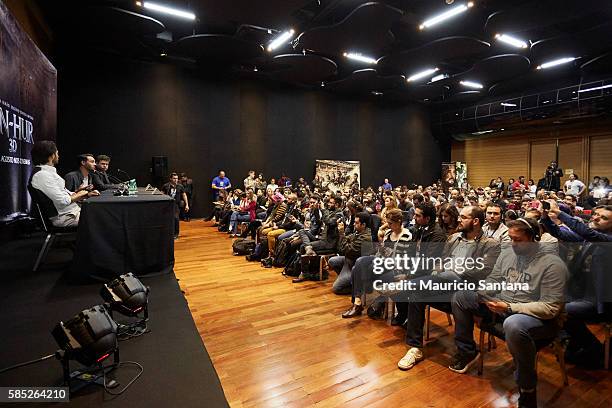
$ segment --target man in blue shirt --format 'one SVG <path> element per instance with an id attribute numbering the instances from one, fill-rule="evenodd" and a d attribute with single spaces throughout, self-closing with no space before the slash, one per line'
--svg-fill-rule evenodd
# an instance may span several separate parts
<path id="1" fill-rule="evenodd" d="M 212 187 L 214 194 L 214 201 L 218 200 L 219 191 L 223 190 L 227 190 L 231 188 L 231 182 L 229 178 L 225 177 L 225 172 L 222 170 L 220 170 L 217 177 L 212 180 Z"/>
<path id="2" fill-rule="evenodd" d="M 389 182 L 389 179 L 387 178 L 385 178 L 382 186 L 383 190 L 392 190 L 392 186 Z"/>

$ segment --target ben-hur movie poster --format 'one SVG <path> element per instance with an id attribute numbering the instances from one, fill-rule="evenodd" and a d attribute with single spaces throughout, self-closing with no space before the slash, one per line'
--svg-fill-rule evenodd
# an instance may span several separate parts
<path id="1" fill-rule="evenodd" d="M 56 140 L 56 101 L 57 71 L 44 55 L 21 28 L 4 3 L 0 0 L 0 219 L 9 220 L 23 213 L 28 213 L 30 206 L 30 198 L 26 188 L 32 169 L 31 152 L 32 144 L 38 140 Z"/>
<path id="2" fill-rule="evenodd" d="M 324 189 L 328 189 L 332 191 L 343 191 L 347 189 L 358 189 L 360 181 L 360 161 L 324 160 L 316 160 L 316 168 L 314 186 Z"/>

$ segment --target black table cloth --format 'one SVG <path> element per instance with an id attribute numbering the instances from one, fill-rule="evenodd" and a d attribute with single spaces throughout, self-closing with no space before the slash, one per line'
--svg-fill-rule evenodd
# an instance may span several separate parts
<path id="1" fill-rule="evenodd" d="M 140 190 L 139 194 L 130 196 L 113 196 L 111 192 L 104 192 L 101 196 L 88 198 L 82 205 L 77 237 L 76 251 L 73 266 L 74 274 L 107 280 L 128 272 L 140 275 L 171 271 L 174 264 L 174 221 L 175 201 L 167 195 L 153 194 Z"/>

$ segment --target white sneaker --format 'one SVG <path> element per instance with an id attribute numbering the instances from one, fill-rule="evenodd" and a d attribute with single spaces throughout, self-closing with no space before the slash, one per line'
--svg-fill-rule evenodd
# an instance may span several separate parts
<path id="1" fill-rule="evenodd" d="M 398 363 L 398 368 L 402 370 L 408 370 L 412 368 L 416 363 L 423 360 L 424 356 L 422 350 L 413 346 Z"/>

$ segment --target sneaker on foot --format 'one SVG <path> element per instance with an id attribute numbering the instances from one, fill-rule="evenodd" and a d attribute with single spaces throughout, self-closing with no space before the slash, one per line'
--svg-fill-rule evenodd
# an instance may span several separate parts
<path id="1" fill-rule="evenodd" d="M 402 370 L 408 370 L 412 368 L 416 363 L 423 360 L 424 358 L 421 348 L 412 347 L 398 363 L 398 368 Z"/>
<path id="2" fill-rule="evenodd" d="M 453 360 L 449 366 L 449 369 L 454 372 L 461 373 L 465 373 L 478 361 L 479 353 L 477 352 L 473 354 L 458 353 L 454 356 Z"/>

